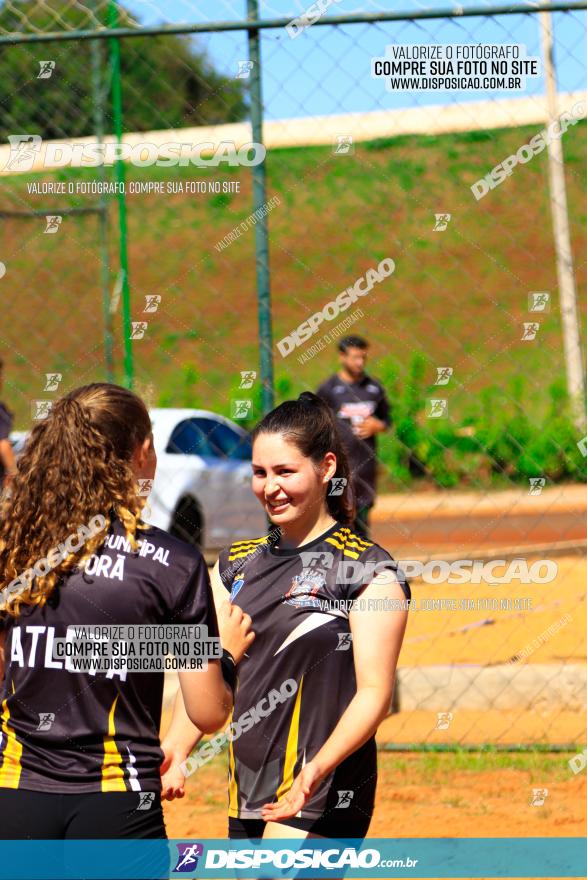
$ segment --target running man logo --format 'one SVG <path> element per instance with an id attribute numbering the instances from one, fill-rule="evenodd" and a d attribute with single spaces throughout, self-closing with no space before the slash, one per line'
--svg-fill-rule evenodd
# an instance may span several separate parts
<path id="1" fill-rule="evenodd" d="M 446 230 L 451 219 L 451 214 L 445 213 L 435 213 L 435 223 L 433 231 L 444 231 Z"/>
<path id="2" fill-rule="evenodd" d="M 337 651 L 347 651 L 351 648 L 352 644 L 352 633 L 338 633 L 338 644 L 336 648 Z"/>
<path id="3" fill-rule="evenodd" d="M 453 374 L 453 367 L 437 367 L 437 376 L 436 380 L 434 384 L 438 386 L 443 385 L 447 385 L 449 381 Z"/>
<path id="4" fill-rule="evenodd" d="M 577 442 L 577 446 L 583 457 L 587 457 L 587 434 L 586 436 L 581 439 L 581 440 Z"/>
<path id="5" fill-rule="evenodd" d="M 571 758 L 568 762 L 570 768 L 574 774 L 577 774 L 583 770 L 587 764 L 587 748 L 584 748 L 583 751 L 578 753 Z"/>
<path id="6" fill-rule="evenodd" d="M 343 477 L 334 477 L 330 480 L 331 484 L 328 495 L 333 496 L 338 496 L 342 495 L 345 488 L 347 484 L 347 479 Z"/>
<path id="7" fill-rule="evenodd" d="M 54 402 L 50 400 L 34 400 L 32 404 L 32 416 L 33 420 L 39 420 L 47 418 Z"/>
<path id="8" fill-rule="evenodd" d="M 62 215 L 46 215 L 46 227 L 43 234 L 56 234 L 58 231 L 62 222 Z"/>
<path id="9" fill-rule="evenodd" d="M 237 62 L 238 66 L 238 70 L 235 78 L 244 79 L 248 79 L 255 63 L 251 61 L 242 61 L 240 60 Z"/>
<path id="10" fill-rule="evenodd" d="M 545 478 L 540 477 L 538 478 L 529 478 L 530 487 L 528 495 L 540 495 L 544 487 L 546 482 Z"/>
<path id="11" fill-rule="evenodd" d="M 548 796 L 548 789 L 544 788 L 533 788 L 532 791 L 532 795 L 530 801 L 530 806 L 542 806 L 545 802 L 546 797 Z"/>
<path id="12" fill-rule="evenodd" d="M 453 719 L 453 713 L 449 712 L 438 712 L 437 715 L 437 721 L 435 729 L 438 730 L 445 730 L 449 728 L 450 724 Z"/>
<path id="13" fill-rule="evenodd" d="M 535 339 L 540 325 L 538 322 L 523 322 L 523 331 L 521 339 L 523 341 L 531 341 Z"/>
<path id="14" fill-rule="evenodd" d="M 147 497 L 151 493 L 153 486 L 153 480 L 146 478 L 142 478 L 137 481 L 137 494 L 141 497 Z"/>
<path id="15" fill-rule="evenodd" d="M 338 135 L 333 145 L 333 154 L 338 155 L 350 155 L 354 154 L 354 149 L 353 136 L 349 135 Z"/>
<path id="16" fill-rule="evenodd" d="M 252 414 L 252 400 L 248 399 L 243 400 L 235 400 L 231 401 L 231 417 L 234 419 L 245 419 Z"/>
<path id="17" fill-rule="evenodd" d="M 40 135 L 19 134 L 21 135 L 9 135 L 8 140 L 10 144 L 10 153 L 7 161 L 3 170 L 28 171 L 32 170 L 35 160 L 41 149 L 42 139 Z"/>
<path id="18" fill-rule="evenodd" d="M 56 66 L 56 62 L 52 60 L 45 61 L 39 61 L 40 70 L 37 76 L 38 79 L 49 79 L 54 71 Z"/>
<path id="19" fill-rule="evenodd" d="M 352 801 L 354 794 L 354 790 L 341 790 L 337 791 L 338 801 L 335 808 L 339 808 L 341 809 L 349 807 Z"/>
<path id="20" fill-rule="evenodd" d="M 162 298 L 160 295 L 145 295 L 145 299 L 146 303 L 143 313 L 152 313 L 156 312 L 161 302 Z"/>
<path id="21" fill-rule="evenodd" d="M 176 872 L 191 872 L 197 868 L 199 858 L 203 855 L 204 849 L 202 843 L 183 843 L 177 844 L 178 852 L 178 858 L 177 863 L 173 871 Z"/>
<path id="22" fill-rule="evenodd" d="M 550 312 L 550 293 L 546 292 L 530 292 L 528 296 L 529 306 L 529 312 Z"/>
<path id="23" fill-rule="evenodd" d="M 148 322 L 132 322 L 132 328 L 131 332 L 130 339 L 134 339 L 138 340 L 143 339 L 148 326 Z"/>
<path id="24" fill-rule="evenodd" d="M 55 713 L 38 713 L 39 717 L 39 723 L 36 729 L 38 731 L 45 731 L 50 730 L 55 719 Z"/>
<path id="25" fill-rule="evenodd" d="M 43 391 L 54 391 L 58 390 L 62 377 L 62 373 L 50 373 L 46 374 L 46 381 Z"/>
<path id="26" fill-rule="evenodd" d="M 244 389 L 250 389 L 253 385 L 256 378 L 256 371 L 241 371 L 240 373 L 241 379 L 240 383 L 239 388 Z"/>
<path id="27" fill-rule="evenodd" d="M 426 411 L 427 418 L 446 418 L 448 415 L 448 399 L 431 399 L 427 401 L 427 413 Z"/>
<path id="28" fill-rule="evenodd" d="M 155 799 L 155 792 L 142 792 L 139 796 L 139 803 L 136 809 L 141 811 L 148 810 L 152 807 Z"/>

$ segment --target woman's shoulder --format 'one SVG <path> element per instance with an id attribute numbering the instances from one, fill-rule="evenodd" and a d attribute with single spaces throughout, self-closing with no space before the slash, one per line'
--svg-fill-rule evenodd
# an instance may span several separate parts
<path id="1" fill-rule="evenodd" d="M 380 545 L 363 537 L 352 529 L 352 527 L 337 523 L 338 527 L 325 538 L 324 543 L 329 544 L 335 548 L 345 559 L 362 560 L 370 559 L 393 560 L 393 558 L 387 550 Z"/>
<path id="2" fill-rule="evenodd" d="M 237 540 L 224 548 L 219 557 L 220 562 L 220 566 L 227 563 L 231 563 L 241 559 L 246 560 L 261 554 L 273 545 L 279 539 L 279 532 L 272 530 L 265 535 L 259 537 Z"/>

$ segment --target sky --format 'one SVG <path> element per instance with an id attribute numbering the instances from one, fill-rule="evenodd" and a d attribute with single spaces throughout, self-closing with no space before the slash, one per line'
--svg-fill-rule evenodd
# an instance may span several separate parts
<path id="1" fill-rule="evenodd" d="M 544 78 L 527 79 L 525 91 L 507 93 L 467 92 L 386 92 L 382 80 L 371 78 L 371 59 L 384 56 L 386 44 L 441 43 L 512 43 L 525 45 L 529 56 L 541 56 L 539 15 L 516 15 L 394 22 L 373 25 L 359 24 L 336 27 L 311 26 L 293 40 L 284 29 L 264 31 L 262 36 L 263 92 L 266 119 L 281 119 L 482 100 L 498 96 L 535 95 L 544 93 Z M 129 0 L 122 0 L 142 25 L 188 22 L 234 21 L 245 17 L 246 0 Z M 559 91 L 587 90 L 587 67 L 586 10 L 569 13 L 554 13 L 555 59 Z M 216 68 L 229 75 L 236 75 L 239 62 L 248 58 L 244 31 L 200 35 L 195 38 L 199 46 L 206 49 Z M 334 0 L 324 16 L 356 12 L 398 11 L 407 12 L 423 9 L 446 9 L 451 3 L 425 3 L 420 0 L 363 0 Z M 305 0 L 259 0 L 261 18 L 298 17 L 311 4 Z M 492 5 L 486 0 L 461 0 L 461 7 Z"/>

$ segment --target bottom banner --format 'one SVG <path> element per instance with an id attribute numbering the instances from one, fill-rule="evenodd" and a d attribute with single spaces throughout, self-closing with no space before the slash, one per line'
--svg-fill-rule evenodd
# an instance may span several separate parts
<path id="1" fill-rule="evenodd" d="M 558 838 L 474 838 L 460 839 L 418 838 L 352 840 L 294 839 L 263 841 L 234 841 L 221 839 L 185 840 L 14 840 L 0 841 L 0 880 L 122 880 L 159 880 L 184 876 L 207 878 L 341 878 L 473 878 L 532 877 L 536 878 L 587 877 L 587 838 Z"/>

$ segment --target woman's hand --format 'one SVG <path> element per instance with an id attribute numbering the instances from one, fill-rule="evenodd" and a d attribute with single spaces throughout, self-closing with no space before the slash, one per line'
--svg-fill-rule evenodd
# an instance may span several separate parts
<path id="1" fill-rule="evenodd" d="M 164 753 L 164 757 L 160 767 L 160 771 L 162 787 L 161 800 L 171 800 L 184 797 L 185 793 L 185 776 L 181 769 L 181 765 L 185 760 L 186 756 L 175 751 L 164 743 L 162 743 L 161 747 Z"/>
<path id="2" fill-rule="evenodd" d="M 255 634 L 251 630 L 252 621 L 250 616 L 244 613 L 240 607 L 226 600 L 219 608 L 217 613 L 220 638 L 223 649 L 229 651 L 236 663 L 240 661 L 248 648 L 255 638 Z"/>
<path id="3" fill-rule="evenodd" d="M 280 820 L 293 817 L 303 808 L 324 776 L 315 762 L 309 761 L 295 779 L 288 793 L 276 803 L 267 804 L 262 807 L 262 817 L 265 822 L 279 822 Z"/>

